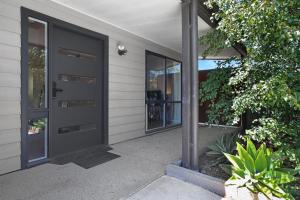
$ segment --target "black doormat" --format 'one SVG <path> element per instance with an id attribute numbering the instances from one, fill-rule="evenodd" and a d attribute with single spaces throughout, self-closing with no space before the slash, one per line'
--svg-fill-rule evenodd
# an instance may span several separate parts
<path id="1" fill-rule="evenodd" d="M 86 169 L 92 168 L 93 167 L 99 165 L 117 158 L 121 156 L 111 153 L 106 151 L 113 149 L 107 146 L 100 145 L 100 146 L 93 147 L 78 151 L 66 154 L 56 157 L 50 161 L 54 164 L 63 165 L 72 162 Z"/>

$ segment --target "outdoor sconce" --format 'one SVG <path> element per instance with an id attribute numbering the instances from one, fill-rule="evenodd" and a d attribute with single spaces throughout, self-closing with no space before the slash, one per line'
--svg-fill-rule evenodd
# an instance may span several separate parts
<path id="1" fill-rule="evenodd" d="M 118 54 L 121 56 L 126 55 L 128 51 L 127 50 L 125 46 L 121 43 L 120 42 L 117 44 Z"/>

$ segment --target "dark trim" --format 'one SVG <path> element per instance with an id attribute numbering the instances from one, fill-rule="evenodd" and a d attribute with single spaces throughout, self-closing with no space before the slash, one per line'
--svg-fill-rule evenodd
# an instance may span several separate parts
<path id="1" fill-rule="evenodd" d="M 181 121 L 179 124 L 171 125 L 165 125 L 164 127 L 160 127 L 148 130 L 147 131 L 147 127 L 145 125 L 145 130 L 146 134 L 149 134 L 159 132 L 166 131 L 172 128 L 174 128 L 181 127 L 182 125 L 182 83 L 182 62 L 176 59 L 171 58 L 167 56 L 147 50 L 145 50 L 145 69 L 146 67 L 145 74 L 145 111 L 146 115 L 145 116 L 145 121 L 147 125 L 147 117 L 148 113 L 146 111 L 146 107 L 149 102 L 156 102 L 154 101 L 148 101 L 147 98 L 147 84 L 148 80 L 147 71 L 147 55 L 153 55 L 164 59 L 165 61 L 164 72 L 165 70 L 165 77 L 166 77 L 167 61 L 168 60 L 174 61 L 180 63 L 181 67 L 180 69 L 181 79 L 181 100 L 179 101 L 167 101 L 165 98 L 166 94 L 165 95 L 164 93 L 164 99 L 161 101 L 157 101 L 157 103 L 163 103 L 164 105 L 164 109 L 166 108 L 166 104 L 169 103 L 180 103 L 181 105 Z M 165 79 L 165 94 L 166 92 L 167 82 L 166 78 Z M 164 120 L 166 120 L 166 112 L 164 112 Z"/>
<path id="2" fill-rule="evenodd" d="M 157 128 L 146 131 L 147 135 L 149 135 L 168 131 L 175 129 L 183 127 L 182 126 L 182 124 L 175 124 L 177 125 L 168 126 L 161 128 Z"/>
<path id="3" fill-rule="evenodd" d="M 21 167 L 22 169 L 27 167 L 27 159 L 28 161 L 27 154 L 26 137 L 27 117 L 27 108 L 28 102 L 27 104 L 28 86 L 27 88 L 28 82 L 27 83 L 28 77 L 28 55 L 27 57 L 28 45 L 27 39 L 28 34 L 26 30 L 27 30 L 28 24 L 27 15 L 21 7 L 21 128 L 20 132 L 21 136 Z"/>
<path id="4" fill-rule="evenodd" d="M 27 53 L 28 49 L 28 32 L 27 34 L 28 26 L 28 16 L 43 21 L 47 22 L 48 34 L 48 46 L 47 44 L 48 52 L 48 70 L 47 68 L 48 75 L 47 80 L 48 82 L 48 109 L 44 109 L 41 113 L 48 115 L 48 150 L 47 154 L 49 157 L 49 152 L 51 137 L 51 126 L 53 115 L 51 111 L 52 107 L 51 103 L 49 103 L 52 96 L 51 91 L 52 84 L 49 83 L 52 79 L 52 71 L 50 66 L 52 66 L 53 52 L 53 27 L 55 26 L 63 28 L 73 32 L 86 35 L 103 41 L 104 45 L 104 58 L 102 80 L 103 89 L 102 106 L 103 111 L 100 120 L 103 119 L 99 123 L 103 124 L 101 132 L 101 143 L 108 144 L 108 92 L 108 80 L 109 46 L 109 40 L 108 36 L 102 34 L 91 30 L 87 29 L 81 27 L 49 16 L 23 7 L 21 7 L 21 84 L 22 82 L 21 91 L 21 167 L 22 169 L 34 166 L 34 165 L 43 163 L 48 161 L 48 159 L 40 160 L 32 163 L 28 163 L 27 153 L 27 144 L 26 140 L 27 124 L 29 117 L 34 115 L 30 115 L 27 105 L 28 105 L 27 99 L 28 93 L 28 57 Z"/>
<path id="5" fill-rule="evenodd" d="M 102 77 L 103 83 L 103 95 L 105 95 L 101 98 L 104 98 L 102 102 L 103 102 L 102 109 L 103 107 L 103 118 L 102 116 L 103 124 L 103 131 L 102 138 L 101 138 L 104 143 L 105 144 L 109 144 L 109 135 L 108 137 L 109 129 L 109 40 L 108 36 L 105 36 L 104 43 L 104 60 L 103 79 Z"/>
<path id="6" fill-rule="evenodd" d="M 176 59 L 166 56 L 163 55 L 149 50 L 145 50 L 145 54 L 151 54 L 159 57 L 168 59 L 173 60 L 177 62 L 181 63 L 182 61 Z"/>
<path id="7" fill-rule="evenodd" d="M 218 26 L 217 22 L 213 21 L 210 20 L 210 17 L 211 19 L 213 13 L 218 11 L 217 10 L 217 9 L 212 10 L 208 9 L 204 3 L 207 1 L 205 0 L 198 0 L 199 4 L 198 2 L 198 16 L 204 20 L 210 27 L 215 28 Z"/>
<path id="8" fill-rule="evenodd" d="M 44 20 L 31 15 L 23 8 L 21 8 L 21 134 L 21 168 L 23 169 L 29 167 L 28 158 L 27 137 L 27 125 L 29 119 L 33 119 L 42 117 L 46 117 L 49 120 L 48 114 L 49 110 L 48 105 L 47 108 L 35 109 L 29 109 L 28 106 L 28 49 L 29 45 L 28 40 L 28 17 L 32 17 L 44 21 Z M 41 160 L 31 162 L 30 166 L 31 165 L 41 164 L 46 162 L 46 158 Z M 49 33 L 47 36 L 47 48 L 49 44 Z M 49 132 L 49 123 L 46 130 L 47 136 Z M 47 62 L 49 61 L 49 52 L 46 56 Z M 47 81 L 48 81 L 49 77 L 45 77 Z M 46 92 L 50 89 L 48 87 L 45 92 Z M 47 22 L 47 28 L 50 26 Z M 46 104 L 48 104 L 49 100 L 47 100 Z M 44 153 L 48 155 L 48 151 Z M 45 96 L 49 97 L 48 95 Z"/>
<path id="9" fill-rule="evenodd" d="M 23 7 L 21 7 L 22 18 L 23 16 L 27 17 L 31 17 L 36 18 L 49 23 L 50 25 L 52 24 L 78 33 L 82 33 L 85 35 L 99 39 L 106 40 L 108 39 L 108 36 L 91 30 L 75 25 L 56 18 L 49 16 L 33 10 Z"/>

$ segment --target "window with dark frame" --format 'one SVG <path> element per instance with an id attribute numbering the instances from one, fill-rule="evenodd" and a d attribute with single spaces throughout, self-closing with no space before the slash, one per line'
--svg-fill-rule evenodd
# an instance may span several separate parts
<path id="1" fill-rule="evenodd" d="M 41 160 L 47 158 L 47 139 L 48 125 L 48 84 L 47 86 L 48 68 L 47 64 L 48 56 L 47 52 L 48 50 L 48 44 L 47 37 L 48 33 L 47 22 L 34 18 L 28 16 L 27 38 L 28 48 L 27 54 L 28 58 L 27 69 L 27 78 L 26 76 L 27 84 L 26 88 L 27 90 L 27 107 L 28 117 L 27 128 L 27 132 L 26 136 L 28 145 L 27 152 L 27 161 L 30 163 Z"/>
<path id="2" fill-rule="evenodd" d="M 181 62 L 175 60 L 152 52 L 146 51 L 146 131 L 150 131 L 162 129 L 175 126 L 181 125 L 182 119 L 182 106 L 181 83 L 182 76 L 181 73 Z"/>

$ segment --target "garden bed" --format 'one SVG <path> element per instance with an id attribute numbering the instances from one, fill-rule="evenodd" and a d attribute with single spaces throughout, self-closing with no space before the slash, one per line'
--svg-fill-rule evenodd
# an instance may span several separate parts
<path id="1" fill-rule="evenodd" d="M 215 161 L 215 158 L 210 156 L 207 156 L 205 152 L 204 155 L 203 153 L 199 158 L 199 171 L 204 174 L 224 180 L 224 181 L 229 179 L 231 177 L 226 173 L 225 173 L 223 169 L 218 166 L 220 165 L 214 165 Z"/>

